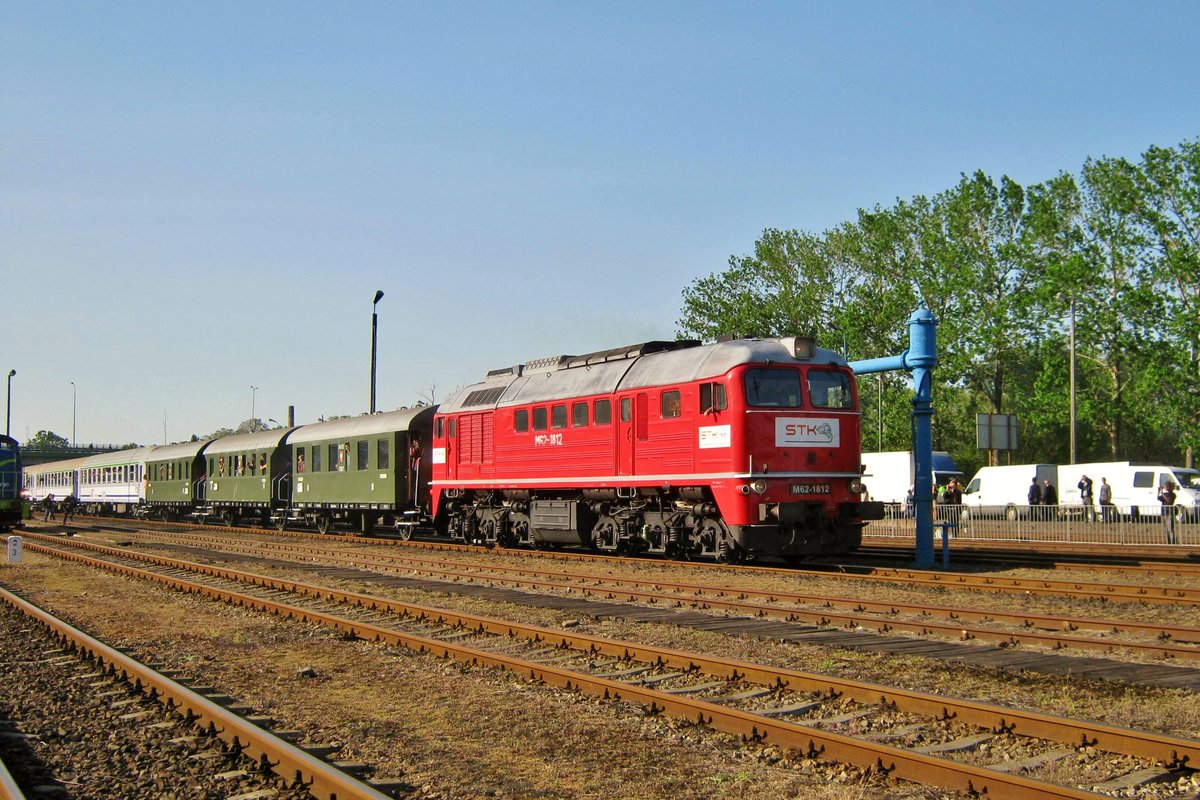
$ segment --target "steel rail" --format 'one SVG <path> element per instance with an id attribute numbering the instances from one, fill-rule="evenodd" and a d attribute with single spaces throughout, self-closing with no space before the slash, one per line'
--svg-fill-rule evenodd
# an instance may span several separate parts
<path id="1" fill-rule="evenodd" d="M 524 638 L 549 645 L 617 657 L 768 686 L 850 699 L 868 705 L 880 704 L 939 720 L 955 720 L 990 730 L 1151 759 L 1173 768 L 1200 763 L 1200 741 L 1170 736 L 850 680 L 594 636 L 390 600 L 386 598 L 178 560 L 121 551 L 90 543 L 70 542 L 71 546 L 122 558 L 142 561 L 232 581 L 395 613 L 481 633 Z M 165 583 L 189 591 L 327 625 L 365 639 L 382 639 L 396 644 L 407 637 L 420 650 L 453 647 L 445 642 L 300 607 L 111 562 L 95 560 L 83 554 L 30 543 L 29 549 Z M 486 651 L 466 647 L 473 654 Z"/>
<path id="2" fill-rule="evenodd" d="M 783 576 L 807 576 L 878 582 L 900 582 L 913 585 L 973 589 L 983 592 L 1054 595 L 1084 599 L 1099 599 L 1173 605 L 1192 605 L 1200 603 L 1200 590 L 1188 587 L 1150 586 L 1131 584 L 968 575 L 934 570 L 842 564 L 825 567 L 785 567 L 750 564 L 729 565 L 702 561 L 685 562 L 689 568 L 776 574 Z M 546 551 L 506 548 L 495 552 L 518 553 L 532 557 L 565 560 L 582 560 L 599 563 L 612 562 L 640 565 L 676 563 L 670 561 L 583 552 Z M 481 546 L 442 542 L 404 541 L 387 538 L 370 538 L 346 535 L 337 537 L 347 541 L 453 552 L 486 551 Z M 276 535 L 328 540 L 331 535 L 297 531 L 286 531 Z M 210 530 L 228 530 L 220 526 L 173 523 Z M 266 530 L 246 528 L 258 532 Z"/>
<path id="3" fill-rule="evenodd" d="M 314 797 L 342 800 L 388 800 L 388 796 L 235 714 L 212 701 L 86 634 L 11 592 L 0 588 L 0 599 L 74 644 L 88 656 L 120 673 L 143 692 L 170 709 L 191 714 L 198 725 L 209 726 L 224 740 L 261 763 L 269 763 L 273 771 L 284 780 L 304 782 Z"/>
<path id="4" fill-rule="evenodd" d="M 480 578 L 502 585 L 548 589 L 650 603 L 690 604 L 700 609 L 724 609 L 758 616 L 874 630 L 879 633 L 905 632 L 921 635 L 937 634 L 949 639 L 976 640 L 1007 644 L 1029 644 L 1055 649 L 1071 648 L 1109 652 L 1124 649 L 1164 658 L 1200 661 L 1200 648 L 1167 643 L 1172 640 L 1200 644 L 1200 627 L 1101 620 L 941 606 L 849 599 L 793 592 L 634 579 L 611 576 L 600 577 L 550 570 L 467 563 L 454 565 L 470 572 L 447 568 L 446 562 L 382 553 L 355 555 L 329 548 L 304 547 L 302 554 L 318 553 L 326 562 L 414 571 L 422 575 L 472 580 Z M 217 545 L 228 552 L 259 554 L 272 551 L 297 552 L 299 547 L 212 537 L 188 537 Z M 1155 642 L 1089 638 L 1068 634 L 1079 629 L 1153 637 Z M 963 620 L 1010 623 L 1049 632 L 1007 631 L 961 625 Z M 954 623 L 916 622 L 895 619 L 897 613 L 945 617 Z M 778 607 L 771 603 L 804 603 L 824 606 L 820 611 Z M 655 587 L 636 591 L 602 588 L 605 584 Z M 839 605 L 853 606 L 854 613 L 836 613 L 827 609 Z M 743 601 L 752 597 L 762 599 L 766 604 Z M 530 576 L 528 580 L 503 573 Z"/>
<path id="5" fill-rule="evenodd" d="M 26 800 L 26 797 L 14 779 L 4 762 L 0 760 L 0 800 Z"/>

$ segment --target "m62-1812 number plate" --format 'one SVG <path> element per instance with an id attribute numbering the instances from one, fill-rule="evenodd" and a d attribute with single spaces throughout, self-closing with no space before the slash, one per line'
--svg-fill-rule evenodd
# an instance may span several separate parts
<path id="1" fill-rule="evenodd" d="M 790 493 L 795 495 L 831 494 L 831 486 L 827 483 L 794 483 L 790 485 Z"/>

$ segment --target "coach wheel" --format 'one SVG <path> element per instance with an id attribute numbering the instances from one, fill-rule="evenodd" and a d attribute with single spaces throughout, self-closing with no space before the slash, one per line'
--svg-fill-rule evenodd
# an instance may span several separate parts
<path id="1" fill-rule="evenodd" d="M 403 524 L 398 527 L 397 531 L 400 539 L 404 541 L 411 541 L 413 534 L 413 525 L 409 524 Z"/>
<path id="2" fill-rule="evenodd" d="M 329 513 L 319 515 L 316 522 L 317 531 L 322 534 L 328 534 L 332 525 L 332 521 Z"/>
<path id="3" fill-rule="evenodd" d="M 221 521 L 225 527 L 233 527 L 235 517 L 234 512 L 230 511 L 223 515 Z"/>
<path id="4" fill-rule="evenodd" d="M 276 530 L 280 531 L 284 531 L 287 526 L 287 518 L 286 514 L 281 513 L 274 521 L 274 526 Z"/>

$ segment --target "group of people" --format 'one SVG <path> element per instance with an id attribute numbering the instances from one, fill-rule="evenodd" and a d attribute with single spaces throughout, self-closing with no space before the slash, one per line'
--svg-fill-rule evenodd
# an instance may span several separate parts
<path id="1" fill-rule="evenodd" d="M 51 521 L 57 509 L 61 509 L 63 516 L 62 521 L 64 525 L 77 511 L 79 504 L 78 500 L 73 494 L 66 497 L 61 501 L 57 503 L 53 494 L 48 494 L 43 503 L 44 516 L 42 520 L 47 522 Z"/>

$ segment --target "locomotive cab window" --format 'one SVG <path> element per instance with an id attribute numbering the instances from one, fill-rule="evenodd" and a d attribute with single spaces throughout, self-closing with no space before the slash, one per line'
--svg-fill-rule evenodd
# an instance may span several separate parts
<path id="1" fill-rule="evenodd" d="M 677 390 L 671 391 L 663 392 L 661 396 L 661 417 L 665 419 L 681 417 L 681 393 Z"/>
<path id="2" fill-rule="evenodd" d="M 728 405 L 725 385 L 718 383 L 705 383 L 700 385 L 699 406 L 701 415 L 727 409 Z"/>
<path id="3" fill-rule="evenodd" d="M 829 370 L 814 370 L 808 370 L 808 390 L 811 404 L 815 407 L 822 408 L 836 408 L 847 409 L 853 407 L 853 400 L 849 376 L 842 372 Z"/>
<path id="4" fill-rule="evenodd" d="M 801 406 L 800 374 L 796 371 L 791 369 L 751 369 L 746 372 L 744 383 L 747 403 L 752 406 L 766 407 L 797 408 Z"/>
<path id="5" fill-rule="evenodd" d="M 528 409 L 519 409 L 514 412 L 514 431 L 519 433 L 528 431 L 529 427 L 529 413 Z"/>

